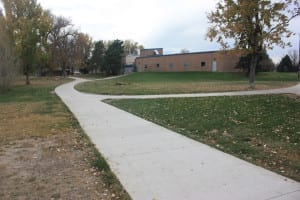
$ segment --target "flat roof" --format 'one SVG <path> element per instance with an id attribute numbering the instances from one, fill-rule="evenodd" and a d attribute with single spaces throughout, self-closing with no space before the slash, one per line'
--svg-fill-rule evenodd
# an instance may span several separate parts
<path id="1" fill-rule="evenodd" d="M 173 56 L 186 55 L 201 54 L 207 54 L 212 53 L 223 52 L 219 50 L 220 51 L 216 51 L 216 50 L 214 51 L 207 51 L 199 52 L 183 53 L 170 54 L 162 55 L 155 55 L 151 56 L 153 55 L 149 56 L 137 57 L 137 59 L 142 58 L 146 58 L 161 57 Z"/>
<path id="2" fill-rule="evenodd" d="M 143 50 L 151 50 L 164 49 L 162 48 L 148 48 L 144 49 L 140 49 Z"/>

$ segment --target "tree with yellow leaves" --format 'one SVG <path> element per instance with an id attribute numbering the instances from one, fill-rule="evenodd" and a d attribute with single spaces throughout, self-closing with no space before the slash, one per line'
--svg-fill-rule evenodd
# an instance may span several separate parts
<path id="1" fill-rule="evenodd" d="M 249 78 L 249 83 L 251 88 L 254 88 L 255 75 L 255 71 L 258 61 L 259 55 L 267 49 L 272 49 L 274 45 L 278 45 L 283 48 L 291 44 L 285 42 L 284 38 L 289 37 L 293 34 L 289 29 L 288 31 L 289 22 L 296 17 L 300 15 L 300 5 L 299 0 L 224 0 L 220 0 L 216 6 L 216 10 L 208 14 L 208 19 L 211 26 L 207 32 L 207 36 L 211 41 L 215 40 L 222 45 L 224 49 L 231 47 L 230 43 L 228 41 L 233 42 L 234 49 L 241 51 L 244 55 L 251 54 L 251 60 Z"/>
<path id="2" fill-rule="evenodd" d="M 51 23 L 50 12 L 43 10 L 40 4 L 37 3 L 36 0 L 1 0 L 3 4 L 5 13 L 5 21 L 6 19 L 9 35 L 14 44 L 15 50 L 20 60 L 20 62 L 23 72 L 26 77 L 26 84 L 30 84 L 29 74 L 33 72 L 38 62 L 38 59 L 43 50 L 43 46 L 47 41 L 47 35 L 49 32 L 51 27 Z"/>

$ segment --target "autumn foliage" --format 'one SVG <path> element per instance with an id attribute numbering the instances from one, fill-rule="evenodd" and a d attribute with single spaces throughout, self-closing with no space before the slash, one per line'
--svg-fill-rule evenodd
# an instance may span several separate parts
<path id="1" fill-rule="evenodd" d="M 284 0 L 280 1 L 260 0 L 219 0 L 216 6 L 216 10 L 208 14 L 208 20 L 211 25 L 207 33 L 207 39 L 214 40 L 222 45 L 223 48 L 233 48 L 240 51 L 246 55 L 250 54 L 251 56 L 249 82 L 252 89 L 254 87 L 255 73 L 256 68 L 259 59 L 259 55 L 264 51 L 268 49 L 272 49 L 276 44 L 283 48 L 289 44 L 283 39 L 290 37 L 293 33 L 288 29 L 289 23 L 291 20 L 300 15 L 300 2 L 297 0 Z"/>

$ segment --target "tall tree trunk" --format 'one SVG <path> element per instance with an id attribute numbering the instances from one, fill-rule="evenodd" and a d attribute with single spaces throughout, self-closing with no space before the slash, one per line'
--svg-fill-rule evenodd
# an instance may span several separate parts
<path id="1" fill-rule="evenodd" d="M 64 78 L 66 75 L 65 68 L 65 64 L 66 66 L 65 62 L 63 62 L 62 69 L 62 74 Z"/>
<path id="2" fill-rule="evenodd" d="M 249 75 L 249 87 L 252 89 L 256 88 L 255 87 L 255 73 L 258 59 L 258 55 L 257 54 L 253 54 L 251 60 L 250 70 Z"/>
<path id="3" fill-rule="evenodd" d="M 30 85 L 30 82 L 29 75 L 30 74 L 26 73 L 26 85 Z"/>
<path id="4" fill-rule="evenodd" d="M 29 67 L 27 65 L 25 68 L 26 84 L 26 85 L 30 85 L 29 71 Z"/>

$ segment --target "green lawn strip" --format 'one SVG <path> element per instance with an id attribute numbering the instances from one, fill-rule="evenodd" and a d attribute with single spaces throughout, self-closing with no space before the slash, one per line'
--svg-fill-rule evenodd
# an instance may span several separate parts
<path id="1" fill-rule="evenodd" d="M 298 74 L 296 72 L 292 73 L 278 72 L 261 72 L 257 74 L 256 79 L 256 80 L 261 81 L 292 81 L 298 81 Z"/>
<path id="2" fill-rule="evenodd" d="M 105 78 L 108 76 L 104 73 L 97 73 L 95 74 L 84 74 L 74 75 L 74 77 L 76 77 L 80 78 L 93 80 L 98 79 Z"/>
<path id="3" fill-rule="evenodd" d="M 11 102 L 9 103 L 18 102 L 26 102 L 53 101 L 59 101 L 54 94 L 54 90 L 58 85 L 71 81 L 71 79 L 65 78 L 38 78 L 40 79 L 35 79 L 31 81 L 31 85 L 26 86 L 28 85 L 23 84 L 15 86 L 8 91 L 4 92 L 0 94 L 0 103 L 4 103 Z"/>
<path id="4" fill-rule="evenodd" d="M 28 86 L 24 85 L 19 85 L 14 87 L 10 90 L 6 92 L 0 94 L 0 104 L 25 103 L 41 103 L 42 105 L 36 110 L 32 110 L 32 112 L 43 115 L 62 116 L 69 118 L 69 120 L 58 123 L 56 128 L 67 128 L 71 126 L 73 130 L 78 130 L 73 134 L 78 134 L 80 141 L 94 154 L 89 157 L 91 165 L 100 171 L 103 178 L 105 184 L 111 189 L 122 196 L 120 197 L 125 200 L 130 200 L 131 198 L 123 188 L 121 184 L 110 168 L 103 156 L 99 152 L 86 134 L 81 128 L 78 122 L 66 106 L 62 102 L 59 98 L 54 92 L 54 89 L 61 84 L 71 81 L 71 79 L 63 78 L 40 78 L 37 80 L 33 80 L 31 85 Z M 44 128 L 51 129 L 55 127 L 46 127 Z"/>
<path id="5" fill-rule="evenodd" d="M 145 73 L 134 73 L 130 75 L 114 79 L 97 81 L 79 84 L 74 88 L 84 92 L 102 94 L 112 94 L 116 95 L 123 94 L 136 94 L 140 95 L 147 94 L 158 94 L 181 93 L 212 92 L 214 92 L 244 90 L 248 89 L 249 84 L 246 76 L 241 73 L 223 73 L 201 72 L 161 72 L 159 73 L 151 72 Z M 258 88 L 262 88 L 283 87 L 297 82 L 297 75 L 288 73 L 258 73 L 256 84 Z"/>
<path id="6" fill-rule="evenodd" d="M 299 181 L 300 179 L 300 117 L 300 101 L 299 97 L 292 97 L 281 95 L 268 95 L 264 96 L 219 97 L 197 98 L 188 98 L 152 99 L 142 100 L 138 99 L 130 100 L 105 100 L 110 104 L 182 134 L 236 156 Z"/>
<path id="7" fill-rule="evenodd" d="M 65 78 L 54 78 L 43 78 L 33 79 L 31 85 L 19 85 L 15 86 L 10 90 L 0 94 L 0 103 L 31 103 L 31 102 L 35 103 L 40 102 L 44 104 L 37 110 L 32 111 L 39 114 L 54 114 L 57 109 L 62 109 L 60 105 L 60 101 L 55 94 L 54 89 L 59 85 L 71 81 L 71 79 Z"/>

